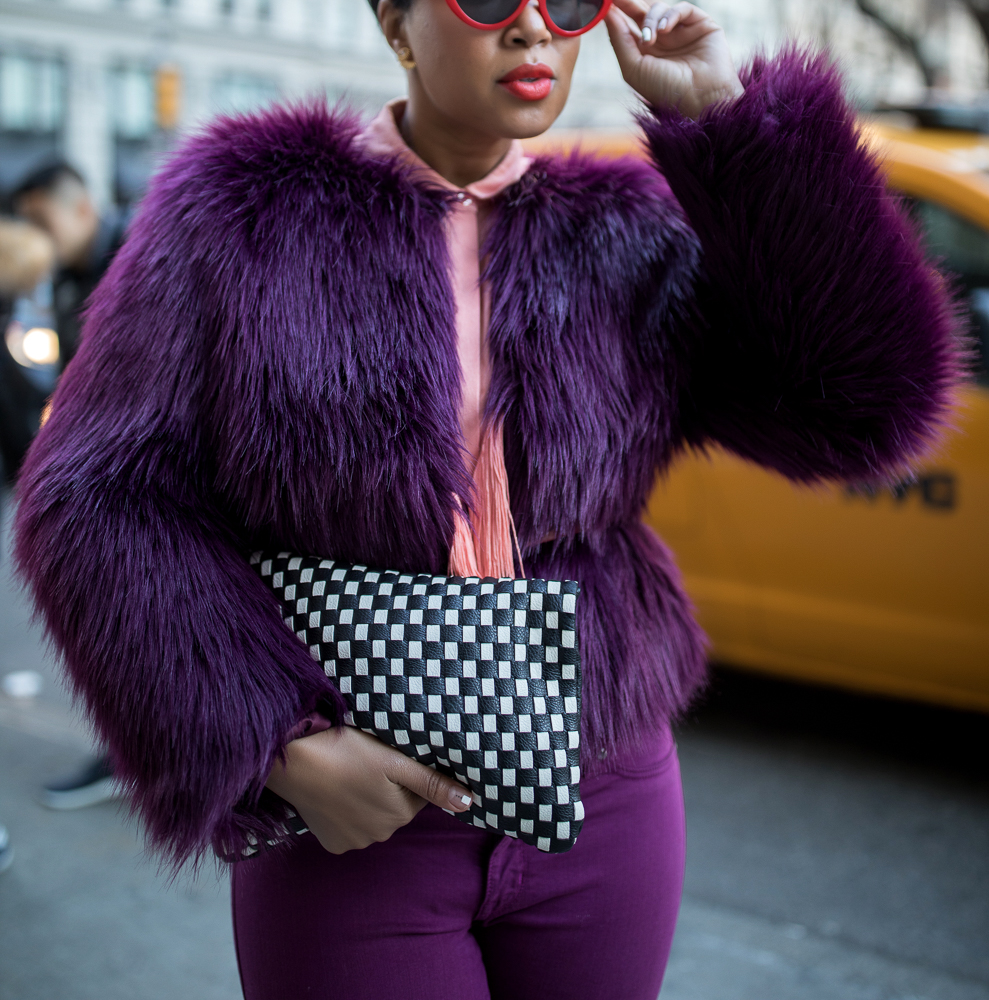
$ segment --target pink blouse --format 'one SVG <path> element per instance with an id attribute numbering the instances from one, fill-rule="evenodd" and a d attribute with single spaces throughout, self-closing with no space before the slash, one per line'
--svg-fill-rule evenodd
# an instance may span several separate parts
<path id="1" fill-rule="evenodd" d="M 511 522 L 500 425 L 486 428 L 482 419 L 490 378 L 486 338 L 491 290 L 480 279 L 480 251 L 491 209 L 491 199 L 523 176 L 531 164 L 519 140 L 514 140 L 505 156 L 487 176 L 460 189 L 432 169 L 406 145 L 399 128 L 407 99 L 401 98 L 390 101 L 357 138 L 369 154 L 385 157 L 398 157 L 417 168 L 423 180 L 457 194 L 446 220 L 452 287 L 455 299 L 458 354 L 462 376 L 461 426 L 466 450 L 465 459 L 475 478 L 474 509 L 469 526 L 465 517 L 457 517 L 457 531 L 451 552 L 450 574 L 468 576 L 514 576 L 514 527 Z"/>

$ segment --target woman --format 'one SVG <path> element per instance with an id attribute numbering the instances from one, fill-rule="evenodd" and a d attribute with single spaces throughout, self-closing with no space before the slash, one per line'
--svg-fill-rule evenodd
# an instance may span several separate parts
<path id="1" fill-rule="evenodd" d="M 669 724 L 704 681 L 703 643 L 667 550 L 639 522 L 654 477 L 680 448 L 714 442 L 801 482 L 891 476 L 924 449 L 944 417 L 958 366 L 950 304 L 858 136 L 834 69 L 794 50 L 735 74 L 721 30 L 696 8 L 619 0 L 606 22 L 624 77 L 644 100 L 650 162 L 525 157 L 517 139 L 542 133 L 563 109 L 579 43 L 534 4 L 492 15 L 493 3 L 380 0 L 380 27 L 408 72 L 409 94 L 367 125 L 317 104 L 218 122 L 186 144 L 159 176 L 91 308 L 81 350 L 65 376 L 21 480 L 17 555 L 53 634 L 157 846 L 178 862 L 212 845 L 229 856 L 260 835 L 277 839 L 289 801 L 313 832 L 232 868 L 235 934 L 246 997 L 654 998 L 659 990 L 679 902 L 683 865 L 683 805 Z M 397 569 L 436 572 L 465 570 L 580 580 L 585 824 L 574 850 L 552 857 L 455 821 L 465 790 L 340 721 L 340 697 L 282 620 L 244 554 L 268 546 Z"/>

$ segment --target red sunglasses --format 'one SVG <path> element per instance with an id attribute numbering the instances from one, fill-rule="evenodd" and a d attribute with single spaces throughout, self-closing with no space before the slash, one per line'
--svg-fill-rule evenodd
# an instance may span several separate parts
<path id="1" fill-rule="evenodd" d="M 576 36 L 587 32 L 602 20 L 611 4 L 611 0 L 538 0 L 539 11 L 546 25 L 553 33 L 563 36 Z M 461 20 L 473 27 L 485 30 L 496 30 L 507 26 L 517 19 L 531 0 L 447 0 L 448 6 Z"/>

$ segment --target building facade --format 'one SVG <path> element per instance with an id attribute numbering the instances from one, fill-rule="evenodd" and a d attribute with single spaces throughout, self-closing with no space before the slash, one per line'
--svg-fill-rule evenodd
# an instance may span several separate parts
<path id="1" fill-rule="evenodd" d="M 0 0 L 0 184 L 10 186 L 31 164 L 59 152 L 80 168 L 100 203 L 132 200 L 157 156 L 179 136 L 219 111 L 247 110 L 277 98 L 323 92 L 333 101 L 347 94 L 360 107 L 371 107 L 403 90 L 403 74 L 380 41 L 370 9 L 358 3 L 324 3 L 319 0 Z"/>
<path id="2" fill-rule="evenodd" d="M 404 74 L 383 40 L 366 0 L 0 0 L 0 188 L 9 190 L 32 166 L 61 154 L 81 170 L 99 203 L 130 202 L 140 193 L 157 158 L 181 135 L 220 111 L 249 110 L 276 99 L 323 95 L 332 102 L 342 100 L 368 113 L 405 89 Z M 602 28 L 585 41 L 580 70 L 563 126 L 627 126 L 629 101 Z"/>
<path id="3" fill-rule="evenodd" d="M 0 189 L 7 190 L 34 165 L 60 154 L 79 167 L 100 204 L 131 202 L 139 196 L 157 159 L 184 133 L 220 111 L 249 110 L 276 99 L 318 94 L 370 111 L 405 89 L 404 75 L 382 39 L 366 0 L 0 0 Z M 741 60 L 757 47 L 771 48 L 786 36 L 828 40 L 845 60 L 854 90 L 863 105 L 886 98 L 909 101 L 919 95 L 919 74 L 874 24 L 865 23 L 850 0 L 713 0 L 705 6 L 724 25 L 735 56 Z M 636 100 L 622 82 L 603 24 L 584 37 L 573 90 L 560 127 L 630 128 Z M 952 7 L 933 31 L 962 90 L 977 87 L 985 78 L 985 55 L 969 20 Z M 926 11 L 935 0 L 912 0 Z"/>

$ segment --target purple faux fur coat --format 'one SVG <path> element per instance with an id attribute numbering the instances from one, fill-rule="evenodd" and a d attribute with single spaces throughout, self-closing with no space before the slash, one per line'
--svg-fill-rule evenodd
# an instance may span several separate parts
<path id="1" fill-rule="evenodd" d="M 339 699 L 244 558 L 254 547 L 273 546 L 404 570 L 443 571 L 453 531 L 452 496 L 467 494 L 458 421 L 459 371 L 444 225 L 450 194 L 423 186 L 396 162 L 370 159 L 352 145 L 358 121 L 314 105 L 219 121 L 180 150 L 155 180 L 126 242 L 92 300 L 80 351 L 64 376 L 18 484 L 17 558 L 45 621 L 159 848 L 176 861 L 274 829 L 282 805 L 261 786 L 293 723 L 318 704 L 334 713 Z M 704 646 L 670 554 L 639 520 L 655 476 L 683 446 L 715 442 L 799 481 L 883 476 L 921 451 L 944 415 L 958 367 L 950 303 L 857 135 L 837 74 L 825 60 L 791 51 L 745 71 L 745 96 L 694 121 L 657 109 L 642 120 L 654 162 L 603 162 L 584 155 L 542 159 L 498 199 L 487 244 L 492 382 L 486 412 L 503 419 L 513 511 L 529 575 L 580 580 L 587 750 L 631 747 L 684 708 L 704 677 Z"/>

